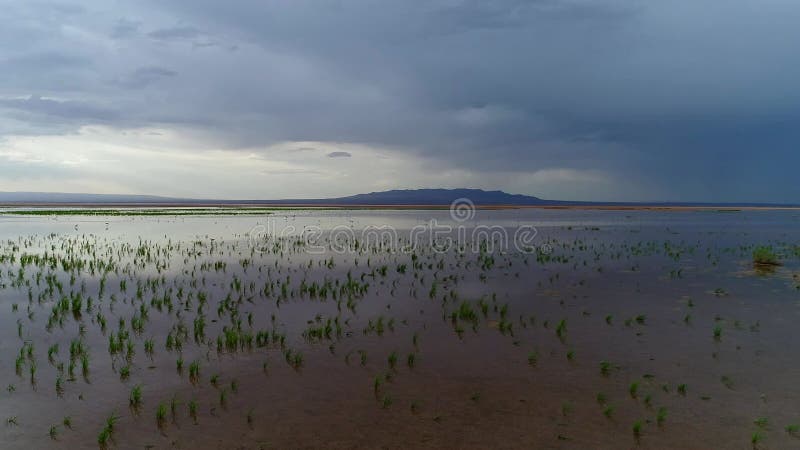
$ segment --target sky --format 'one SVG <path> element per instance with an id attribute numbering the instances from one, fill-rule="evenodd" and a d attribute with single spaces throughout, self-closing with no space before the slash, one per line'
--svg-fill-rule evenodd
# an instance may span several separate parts
<path id="1" fill-rule="evenodd" d="M 552 199 L 611 201 L 708 201 L 800 203 L 800 3 L 796 0 L 393 0 L 97 0 L 75 1 L 0 0 L 0 191 L 144 194 L 202 198 L 257 199 L 333 197 L 381 190 L 432 187 L 498 189 Z"/>

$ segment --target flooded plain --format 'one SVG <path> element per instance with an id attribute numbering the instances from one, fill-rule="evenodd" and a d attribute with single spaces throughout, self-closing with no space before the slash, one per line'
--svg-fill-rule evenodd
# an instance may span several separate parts
<path id="1" fill-rule="evenodd" d="M 800 448 L 800 355 L 797 326 L 800 321 L 800 211 L 678 211 L 478 210 L 473 217 L 454 217 L 447 211 L 317 211 L 281 211 L 255 216 L 0 216 L 0 449 L 69 448 L 285 449 L 290 448 L 777 448 Z M 524 246 L 514 242 L 519 230 L 529 230 Z M 769 263 L 753 264 L 758 252 L 769 254 Z"/>

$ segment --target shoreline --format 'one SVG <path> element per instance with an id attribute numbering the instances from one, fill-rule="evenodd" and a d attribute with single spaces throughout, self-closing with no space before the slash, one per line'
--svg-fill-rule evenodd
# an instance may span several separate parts
<path id="1" fill-rule="evenodd" d="M 0 203 L 0 208 L 22 208 L 59 210 L 80 208 L 91 210 L 108 208 L 121 209 L 187 209 L 210 208 L 246 210 L 250 209 L 265 210 L 405 210 L 449 210 L 451 205 L 423 204 L 393 205 L 389 204 L 321 204 L 299 203 L 219 203 L 212 202 L 192 203 L 176 202 L 172 203 L 21 203 Z M 604 204 L 562 205 L 475 205 L 475 209 L 486 210 L 533 209 L 556 210 L 589 210 L 612 211 L 717 211 L 726 212 L 772 210 L 800 211 L 800 206 L 776 206 L 768 205 L 760 206 L 748 205 L 744 206 L 730 205 L 665 205 L 653 204 L 631 205 Z"/>

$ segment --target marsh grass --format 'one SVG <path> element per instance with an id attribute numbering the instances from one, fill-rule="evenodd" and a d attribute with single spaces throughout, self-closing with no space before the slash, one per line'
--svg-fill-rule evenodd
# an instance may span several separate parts
<path id="1" fill-rule="evenodd" d="M 179 400 L 176 393 L 170 400 L 170 411 L 171 421 L 176 424 L 177 418 L 177 411 L 179 404 Z"/>
<path id="2" fill-rule="evenodd" d="M 161 429 L 163 428 L 166 422 L 167 412 L 167 405 L 163 402 L 158 405 L 156 412 L 156 420 L 158 428 Z"/>
<path id="3" fill-rule="evenodd" d="M 629 393 L 631 398 L 636 399 L 637 399 L 638 395 L 639 383 L 637 382 L 632 382 L 629 386 Z"/>
<path id="4" fill-rule="evenodd" d="M 557 324 L 555 332 L 559 339 L 563 341 L 566 337 L 567 328 L 567 324 L 566 319 L 562 319 Z"/>
<path id="5" fill-rule="evenodd" d="M 617 366 L 607 361 L 601 361 L 599 364 L 600 369 L 600 373 L 604 376 L 608 376 L 612 370 L 617 369 Z"/>
<path id="6" fill-rule="evenodd" d="M 142 404 L 142 389 L 141 385 L 135 385 L 131 390 L 129 398 L 129 404 L 131 408 L 137 411 L 141 408 Z"/>
<path id="7" fill-rule="evenodd" d="M 224 389 L 220 389 L 219 394 L 219 403 L 221 408 L 223 409 L 227 409 L 228 403 L 227 401 L 228 397 L 227 390 L 223 388 Z"/>
<path id="8" fill-rule="evenodd" d="M 751 443 L 753 447 L 753 448 L 757 448 L 760 443 L 764 440 L 764 434 L 760 431 L 756 431 L 752 433 L 751 438 Z"/>
<path id="9" fill-rule="evenodd" d="M 659 426 L 663 426 L 667 416 L 667 409 L 664 407 L 659 407 L 656 417 L 656 421 Z"/>
<path id="10" fill-rule="evenodd" d="M 720 377 L 721 384 L 722 383 L 727 389 L 731 390 L 734 390 L 734 383 L 732 379 L 728 376 L 724 375 Z"/>
<path id="11" fill-rule="evenodd" d="M 632 431 L 634 436 L 637 440 L 641 437 L 643 426 L 643 425 L 642 421 L 635 421 L 632 427 Z"/>
<path id="12" fill-rule="evenodd" d="M 116 425 L 119 420 L 119 416 L 112 412 L 107 418 L 104 426 L 98 436 L 98 443 L 101 448 L 107 448 L 108 444 L 112 440 Z"/>
<path id="13" fill-rule="evenodd" d="M 196 425 L 198 422 L 198 406 L 197 402 L 193 399 L 188 403 L 188 409 L 190 418 L 191 418 Z"/>
<path id="14" fill-rule="evenodd" d="M 753 251 L 752 255 L 752 259 L 754 266 L 767 268 L 781 265 L 777 255 L 771 246 L 757 246 Z"/>
<path id="15" fill-rule="evenodd" d="M 199 361 L 195 360 L 190 364 L 189 369 L 189 374 L 190 380 L 194 385 L 199 381 L 200 373 L 200 365 Z M 182 368 L 182 361 L 181 366 Z"/>

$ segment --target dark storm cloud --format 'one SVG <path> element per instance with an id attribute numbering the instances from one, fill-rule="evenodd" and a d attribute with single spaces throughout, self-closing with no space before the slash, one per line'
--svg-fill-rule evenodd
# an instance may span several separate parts
<path id="1" fill-rule="evenodd" d="M 332 158 L 349 158 L 353 155 L 351 153 L 344 151 L 335 151 L 327 154 L 327 157 Z"/>
<path id="2" fill-rule="evenodd" d="M 111 12 L 100 1 L 73 12 L 40 8 L 12 4 L 10 27 L 1 31 L 0 62 L 19 62 L 1 74 L 5 111 L 35 111 L 40 115 L 65 117 L 67 105 L 20 105 L 18 99 L 43 94 L 69 102 L 85 102 L 69 122 L 89 124 L 100 120 L 120 126 L 177 124 L 207 134 L 218 147 L 251 148 L 287 140 L 362 143 L 431 159 L 443 164 L 472 170 L 529 172 L 549 168 L 604 171 L 615 177 L 635 180 L 648 192 L 668 199 L 739 200 L 800 200 L 800 186 L 785 169 L 800 162 L 795 128 L 800 102 L 800 63 L 794 43 L 800 41 L 800 3 L 784 0 L 733 0 L 724 3 L 690 0 L 647 2 L 631 0 L 442 0 L 422 2 L 360 0 L 329 2 L 240 0 L 232 2 L 165 0 L 123 3 Z M 119 111 L 99 118 L 91 104 L 114 104 Z"/>

